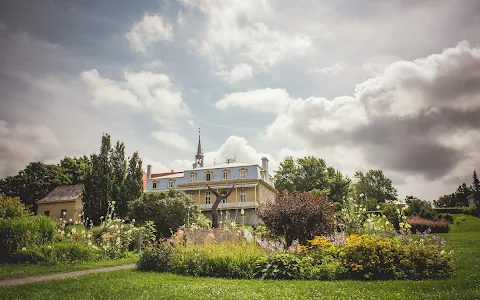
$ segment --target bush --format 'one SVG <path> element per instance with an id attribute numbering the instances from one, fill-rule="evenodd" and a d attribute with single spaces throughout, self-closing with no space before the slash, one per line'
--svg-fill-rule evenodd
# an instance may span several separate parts
<path id="1" fill-rule="evenodd" d="M 410 224 L 412 233 L 421 232 L 423 232 L 429 230 L 433 233 L 445 233 L 449 231 L 449 221 L 445 220 L 434 220 L 424 219 L 420 217 L 416 216 L 412 217 L 407 220 L 408 224 Z"/>
<path id="2" fill-rule="evenodd" d="M 256 244 L 243 242 L 243 243 L 223 242 L 218 244 L 208 243 L 201 245 L 176 246 L 170 255 L 168 265 L 171 272 L 184 275 L 199 276 L 206 276 L 228 278 L 253 278 L 255 273 L 255 267 L 256 261 L 264 255 L 264 251 Z"/>
<path id="3" fill-rule="evenodd" d="M 98 260 L 101 256 L 101 252 L 87 245 L 80 243 L 75 243 L 67 242 L 65 243 L 57 243 L 50 245 L 43 245 L 20 249 L 13 254 L 12 261 L 16 263 L 46 263 L 69 262 L 87 261 Z"/>
<path id="4" fill-rule="evenodd" d="M 462 209 L 462 213 L 468 215 L 474 216 L 476 217 L 480 217 L 480 207 L 472 206 L 468 207 L 463 207 Z"/>
<path id="5" fill-rule="evenodd" d="M 393 204 L 384 204 L 382 214 L 386 216 L 387 220 L 392 224 L 393 224 L 394 228 L 398 230 L 402 221 L 400 218 L 399 208 Z"/>
<path id="6" fill-rule="evenodd" d="M 302 260 L 298 257 L 292 254 L 282 253 L 284 254 L 279 254 L 269 257 L 260 258 L 256 263 L 255 268 L 255 276 L 264 279 L 298 279 L 302 278 L 302 273 L 304 273 L 302 267 Z M 311 262 L 307 260 L 309 258 L 304 258 L 305 261 L 308 261 L 306 265 L 312 266 Z M 312 271 L 308 272 L 311 273 Z"/>
<path id="7" fill-rule="evenodd" d="M 440 246 L 432 243 L 426 243 L 424 238 L 419 241 L 410 240 L 406 243 L 402 243 L 398 238 L 382 238 L 377 236 L 363 235 L 361 236 L 353 235 L 348 238 L 347 242 L 342 248 L 339 254 L 340 261 L 347 270 L 351 278 L 360 279 L 417 279 L 440 278 L 447 278 L 453 275 L 453 254 L 445 252 Z"/>
<path id="8" fill-rule="evenodd" d="M 163 243 L 147 248 L 140 258 L 137 264 L 137 269 L 144 271 L 148 271 L 165 272 L 169 270 L 168 263 L 170 254 L 172 253 L 173 247 L 166 243 L 161 242 Z"/>
<path id="9" fill-rule="evenodd" d="M 325 197 L 306 192 L 293 194 L 281 194 L 275 201 L 262 204 L 258 211 L 258 215 L 272 233 L 284 237 L 288 247 L 296 239 L 303 243 L 317 235 L 333 232 L 335 222 L 334 207 Z"/>
<path id="10" fill-rule="evenodd" d="M 453 224 L 454 220 L 452 215 L 448 213 L 443 213 L 445 214 L 439 214 L 438 217 L 439 220 L 445 220 L 452 224 Z"/>
<path id="11" fill-rule="evenodd" d="M 28 217 L 5 219 L 0 219 L 0 260 L 5 261 L 9 259 L 10 255 L 22 248 L 26 247 L 46 244 L 52 242 L 54 234 L 55 226 L 53 222 L 46 216 L 31 216 L 33 217 Z"/>
<path id="12" fill-rule="evenodd" d="M 186 194 L 182 191 L 174 190 L 166 192 L 155 192 L 143 193 L 140 198 L 130 203 L 129 207 L 130 213 L 130 218 L 142 223 L 150 220 L 155 222 L 156 228 L 159 236 L 168 236 L 179 227 L 186 224 L 205 223 L 205 220 L 200 219 L 200 210 L 197 204 Z"/>
<path id="13" fill-rule="evenodd" d="M 30 209 L 22 203 L 18 197 L 8 197 L 0 193 L 0 219 L 4 218 L 27 217 L 32 215 Z"/>
<path id="14" fill-rule="evenodd" d="M 408 217 L 418 216 L 425 219 L 429 219 L 433 220 L 433 219 L 437 218 L 437 213 L 433 210 L 432 206 L 429 202 L 417 199 L 412 200 L 408 201 L 408 207 L 405 211 L 405 215 Z"/>
<path id="15" fill-rule="evenodd" d="M 466 216 L 461 216 L 456 219 L 456 224 L 458 225 L 463 222 L 465 222 L 468 220 L 464 217 Z"/>

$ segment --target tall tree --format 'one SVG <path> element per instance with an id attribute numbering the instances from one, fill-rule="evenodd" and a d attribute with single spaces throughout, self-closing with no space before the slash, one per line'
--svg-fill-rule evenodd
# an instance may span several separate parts
<path id="1" fill-rule="evenodd" d="M 110 196 L 113 201 L 115 201 L 115 210 L 118 215 L 122 218 L 126 216 L 126 211 L 119 212 L 119 207 L 122 206 L 122 208 L 127 206 L 125 197 L 124 192 L 125 190 L 124 185 L 126 177 L 127 167 L 125 157 L 125 147 L 123 142 L 117 141 L 115 146 L 111 153 L 110 158 L 110 162 L 112 170 L 112 183 L 110 191 Z"/>
<path id="2" fill-rule="evenodd" d="M 395 200 L 397 196 L 397 192 L 396 188 L 394 188 L 391 180 L 385 176 L 382 170 L 369 170 L 365 175 L 362 171 L 357 171 L 354 176 L 357 180 L 356 187 L 357 192 L 364 195 L 364 197 L 368 198 L 372 198 L 376 199 L 380 204 L 388 200 Z"/>
<path id="3" fill-rule="evenodd" d="M 69 177 L 71 184 L 79 184 L 84 182 L 86 174 L 88 173 L 90 166 L 90 159 L 85 155 L 82 157 L 65 157 L 61 160 L 59 165 L 63 168 L 64 173 Z"/>
<path id="4" fill-rule="evenodd" d="M 473 188 L 466 185 L 466 183 L 462 183 L 457 189 L 455 193 L 456 201 L 457 206 L 460 202 L 462 206 L 468 206 L 468 198 L 472 193 L 473 192 Z"/>
<path id="5" fill-rule="evenodd" d="M 472 188 L 474 193 L 475 205 L 478 207 L 480 207 L 480 182 L 476 172 L 476 170 L 475 169 L 473 173 L 473 177 Z"/>
<path id="6" fill-rule="evenodd" d="M 138 153 L 139 152 L 134 152 L 132 156 L 129 161 L 128 166 L 127 174 L 124 186 L 124 190 L 123 194 L 124 196 L 118 206 L 119 214 L 122 217 L 126 216 L 128 212 L 128 203 L 137 199 L 142 195 L 143 189 L 143 180 L 142 161 Z"/>
<path id="7" fill-rule="evenodd" d="M 84 205 L 84 217 L 96 225 L 100 223 L 100 217 L 105 216 L 108 208 L 108 204 L 111 200 L 112 170 L 109 158 L 111 151 L 111 142 L 109 133 L 102 136 L 102 143 L 99 155 L 93 153 L 90 158 L 91 162 L 91 167 L 85 179 L 83 199 Z"/>
<path id="8" fill-rule="evenodd" d="M 280 165 L 279 169 L 276 173 L 275 178 L 275 188 L 281 192 L 285 191 L 290 193 L 297 192 L 308 192 L 312 191 L 319 195 L 326 196 L 331 200 L 335 202 L 342 202 L 344 196 L 347 196 L 350 184 L 350 180 L 332 167 L 327 165 L 323 159 L 312 156 L 309 156 L 295 160 L 291 157 L 287 157 Z"/>

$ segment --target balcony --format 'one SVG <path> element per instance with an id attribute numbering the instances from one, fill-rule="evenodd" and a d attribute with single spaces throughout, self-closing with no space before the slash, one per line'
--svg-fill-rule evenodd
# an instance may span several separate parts
<path id="1" fill-rule="evenodd" d="M 255 201 L 251 201 L 249 202 L 241 202 L 225 203 L 221 203 L 219 204 L 218 209 L 224 209 L 222 210 L 231 209 L 250 208 L 254 208 L 258 207 L 258 203 L 254 202 Z M 213 204 L 201 204 L 199 205 L 201 210 L 211 210 Z"/>

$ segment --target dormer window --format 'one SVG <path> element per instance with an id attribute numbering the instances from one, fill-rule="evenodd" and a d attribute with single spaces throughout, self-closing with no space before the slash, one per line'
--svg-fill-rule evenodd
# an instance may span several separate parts
<path id="1" fill-rule="evenodd" d="M 228 180 L 228 171 L 226 170 L 222 172 L 222 178 L 224 181 Z"/>
<path id="2" fill-rule="evenodd" d="M 154 182 L 153 181 L 152 186 L 153 189 L 157 189 L 157 184 L 158 183 Z"/>
<path id="3" fill-rule="evenodd" d="M 241 169 L 240 172 L 240 179 L 246 179 L 247 177 L 247 170 L 243 169 Z"/>
<path id="4" fill-rule="evenodd" d="M 174 181 L 168 181 L 168 188 L 173 188 L 174 186 Z"/>
<path id="5" fill-rule="evenodd" d="M 194 183 L 196 180 L 196 174 L 194 173 L 190 173 L 189 176 L 189 183 Z"/>
<path id="6" fill-rule="evenodd" d="M 209 171 L 205 173 L 205 181 L 209 182 L 210 180 L 211 182 L 212 173 L 211 175 L 211 171 L 210 173 Z"/>

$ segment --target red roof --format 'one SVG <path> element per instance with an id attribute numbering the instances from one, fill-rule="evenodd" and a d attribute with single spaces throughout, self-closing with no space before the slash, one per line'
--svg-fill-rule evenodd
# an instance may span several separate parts
<path id="1" fill-rule="evenodd" d="M 161 173 L 151 174 L 151 178 L 155 178 L 169 175 L 182 173 L 184 172 L 168 172 L 164 173 Z"/>

